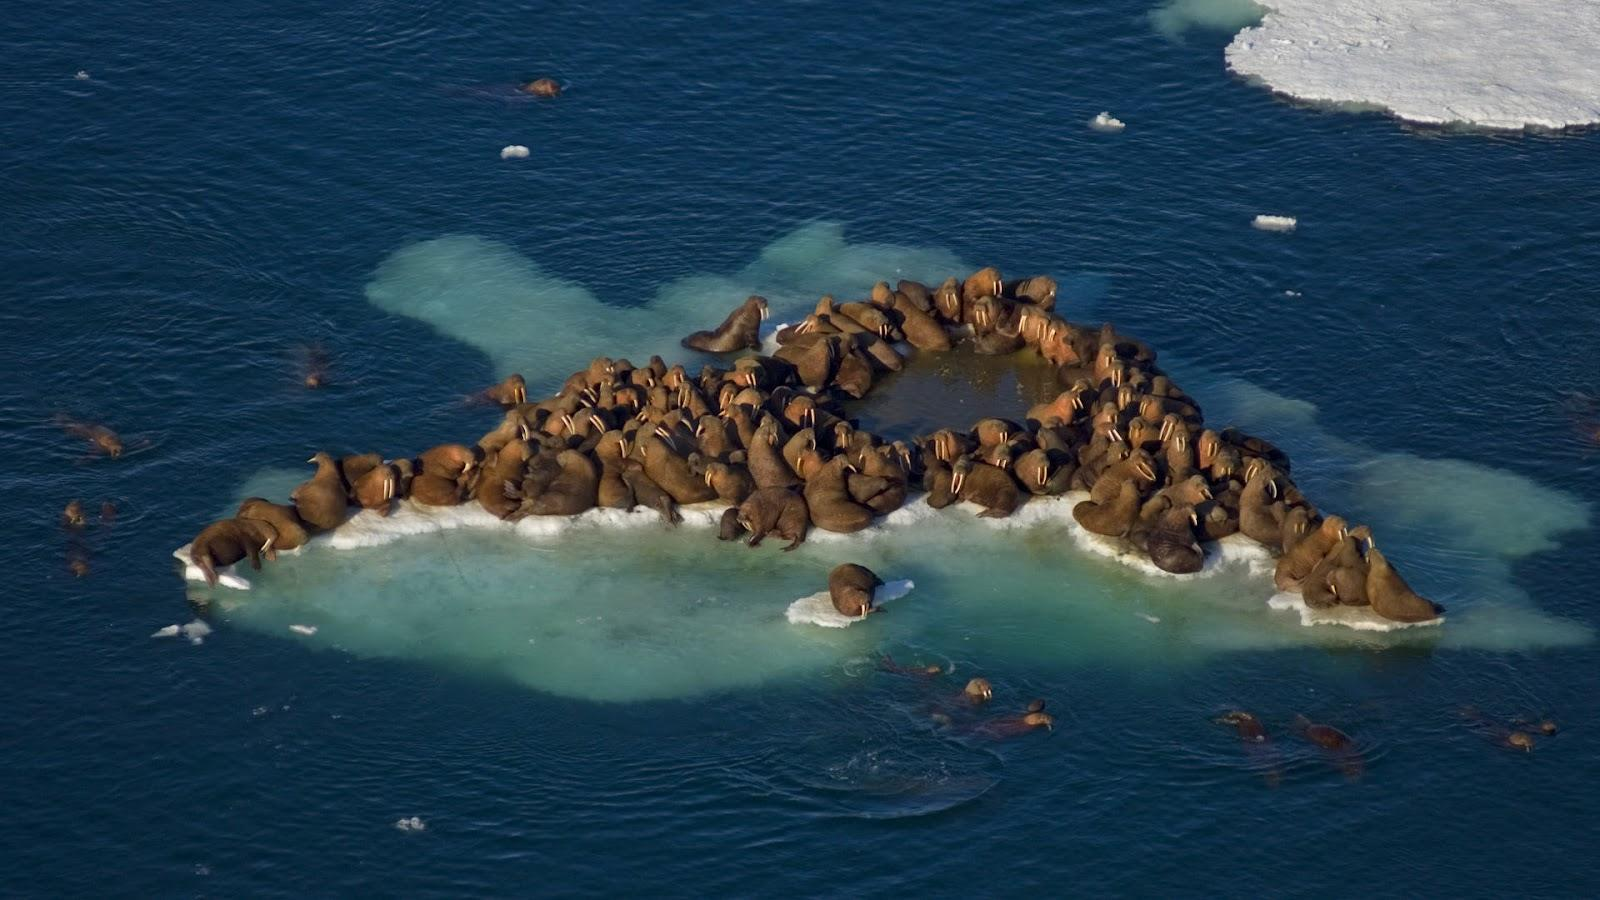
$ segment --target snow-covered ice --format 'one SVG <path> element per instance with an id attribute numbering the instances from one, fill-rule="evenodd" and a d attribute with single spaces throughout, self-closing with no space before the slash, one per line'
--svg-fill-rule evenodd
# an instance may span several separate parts
<path id="1" fill-rule="evenodd" d="M 1125 123 L 1106 112 L 1102 111 L 1089 121 L 1089 126 L 1094 130 L 1105 132 L 1122 132 L 1125 128 Z"/>
<path id="2" fill-rule="evenodd" d="M 1284 232 L 1293 231 L 1297 226 L 1297 221 L 1295 217 L 1273 215 L 1257 215 L 1251 225 L 1258 230 Z"/>
<path id="3" fill-rule="evenodd" d="M 1225 51 L 1229 70 L 1259 80 L 1276 92 L 1307 101 L 1384 109 L 1405 120 L 1434 124 L 1458 123 L 1491 129 L 1558 128 L 1600 123 L 1600 4 L 1592 0 L 1262 0 L 1268 11 L 1261 24 L 1241 30 Z"/>
<path id="4" fill-rule="evenodd" d="M 530 151 L 528 147 L 521 145 L 509 145 L 501 149 L 500 155 L 502 159 L 519 159 L 526 158 L 530 155 Z"/>

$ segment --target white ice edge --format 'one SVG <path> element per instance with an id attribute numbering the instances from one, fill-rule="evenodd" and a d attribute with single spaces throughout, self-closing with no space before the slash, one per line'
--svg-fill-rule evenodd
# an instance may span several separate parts
<path id="1" fill-rule="evenodd" d="M 1418 627 L 1431 627 L 1441 625 L 1445 620 L 1445 616 L 1421 622 L 1398 622 L 1382 618 L 1368 607 L 1337 606 L 1329 609 L 1314 609 L 1305 604 L 1301 595 L 1296 593 L 1278 592 L 1269 598 L 1267 602 L 1270 609 L 1298 612 L 1302 626 L 1309 627 L 1335 625 L 1363 631 L 1389 632 Z"/>
<path id="2" fill-rule="evenodd" d="M 1288 216 L 1270 215 L 1256 215 L 1252 222 L 1252 226 L 1258 230 L 1284 232 L 1294 231 L 1297 226 L 1297 218 Z"/>
<path id="3" fill-rule="evenodd" d="M 850 535 L 811 528 L 807 542 L 846 545 L 916 528 L 935 518 L 950 516 L 966 519 L 970 526 L 1003 530 L 1026 529 L 1048 524 L 1061 525 L 1076 548 L 1106 558 L 1151 577 L 1183 581 L 1212 576 L 1226 568 L 1243 567 L 1251 578 L 1269 579 L 1276 563 L 1270 550 L 1239 534 L 1201 545 L 1205 555 L 1200 572 L 1174 575 L 1161 569 L 1126 542 L 1088 532 L 1072 517 L 1072 507 L 1089 496 L 1083 491 L 1052 497 L 1032 497 L 1007 518 L 978 518 L 978 508 L 964 502 L 940 511 L 925 504 L 925 495 L 913 495 L 903 507 L 875 521 L 868 529 Z M 657 511 L 641 507 L 628 511 L 597 508 L 575 516 L 528 517 L 514 523 L 500 520 L 473 502 L 453 507 L 430 507 L 405 499 L 386 517 L 365 509 L 354 514 L 337 529 L 314 537 L 305 549 L 351 550 L 384 545 L 411 536 L 460 529 L 493 530 L 515 535 L 537 545 L 583 529 L 615 530 L 665 527 Z M 1340 624 L 1363 630 L 1393 630 L 1407 625 L 1385 621 L 1369 611 L 1364 616 L 1348 615 L 1337 617 L 1301 615 L 1304 625 Z M 710 530 L 718 528 L 725 504 L 711 502 L 678 507 L 685 527 Z M 218 569 L 219 585 L 239 590 L 250 590 L 250 582 L 234 565 Z M 185 562 L 184 578 L 203 583 L 203 573 L 187 561 L 188 544 L 174 551 L 174 557 Z M 832 610 L 825 591 L 821 602 Z"/>
<path id="4" fill-rule="evenodd" d="M 1459 123 L 1487 129 L 1558 129 L 1600 123 L 1600 4 L 1592 0 L 1259 0 L 1268 10 L 1260 24 L 1240 31 L 1225 51 L 1227 68 L 1288 96 L 1305 101 L 1381 108 L 1404 120 L 1430 124 Z"/>

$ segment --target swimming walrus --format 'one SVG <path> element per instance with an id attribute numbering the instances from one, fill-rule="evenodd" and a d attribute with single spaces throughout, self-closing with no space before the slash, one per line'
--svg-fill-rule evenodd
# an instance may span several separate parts
<path id="1" fill-rule="evenodd" d="M 517 89 L 522 93 L 543 99 L 558 97 L 562 92 L 562 87 L 554 78 L 542 77 L 523 84 Z"/>
<path id="2" fill-rule="evenodd" d="M 846 563 L 833 568 L 828 577 L 828 588 L 834 608 L 843 615 L 860 618 L 880 610 L 874 604 L 875 589 L 885 583 L 874 573 L 865 567 L 851 563 Z"/>
<path id="3" fill-rule="evenodd" d="M 526 383 L 522 375 L 514 373 L 498 384 L 483 391 L 481 396 L 489 401 L 505 407 L 513 407 L 527 402 Z"/>
<path id="4" fill-rule="evenodd" d="M 212 523 L 202 530 L 192 542 L 189 555 L 191 562 L 203 572 L 207 585 L 216 586 L 218 579 L 216 569 L 248 558 L 253 569 L 260 571 L 262 555 L 275 559 L 274 545 L 277 534 L 270 524 L 262 520 L 233 518 Z"/>
<path id="5" fill-rule="evenodd" d="M 769 313 L 767 299 L 753 294 L 738 307 L 713 331 L 697 331 L 682 339 L 681 345 L 689 349 L 715 353 L 724 353 L 760 348 L 759 328 L 760 322 L 766 319 Z"/>
<path id="6" fill-rule="evenodd" d="M 125 449 L 124 444 L 119 435 L 108 427 L 100 424 L 76 421 L 64 415 L 56 415 L 56 422 L 68 433 L 86 440 L 92 448 L 113 458 L 119 457 Z"/>
<path id="7" fill-rule="evenodd" d="M 290 551 L 302 546 L 310 539 L 309 531 L 294 507 L 275 503 L 259 497 L 251 497 L 241 502 L 236 512 L 236 518 L 261 520 L 271 526 L 275 533 L 274 550 Z"/>
<path id="8" fill-rule="evenodd" d="M 301 519 L 314 530 L 325 531 L 338 527 L 346 519 L 348 502 L 346 490 L 335 462 L 328 453 L 320 451 L 307 461 L 317 465 L 317 471 L 312 478 L 302 483 L 291 492 L 290 499 Z"/>

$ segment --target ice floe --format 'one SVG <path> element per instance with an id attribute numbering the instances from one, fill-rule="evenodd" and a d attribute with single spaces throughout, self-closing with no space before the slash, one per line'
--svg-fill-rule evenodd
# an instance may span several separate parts
<path id="1" fill-rule="evenodd" d="M 198 645 L 204 643 L 204 638 L 214 630 L 204 621 L 197 619 L 185 624 L 172 624 L 159 629 L 150 636 L 154 638 L 162 638 L 182 636 L 187 638 L 191 644 Z"/>
<path id="2" fill-rule="evenodd" d="M 1102 111 L 1090 120 L 1089 127 L 1094 130 L 1104 132 L 1113 133 L 1123 131 L 1126 127 L 1124 122 L 1112 116 L 1108 112 Z"/>
<path id="3" fill-rule="evenodd" d="M 426 830 L 426 824 L 420 817 L 412 816 L 397 820 L 393 825 L 399 830 L 409 832 L 418 832 Z"/>
<path id="4" fill-rule="evenodd" d="M 1447 615 L 1421 622 L 1399 622 L 1383 618 L 1367 607 L 1338 606 L 1326 609 L 1316 609 L 1305 604 L 1301 595 L 1297 593 L 1278 592 L 1268 599 L 1270 609 L 1297 612 L 1302 626 L 1341 626 L 1361 631 L 1390 632 L 1413 628 L 1437 626 L 1443 624 Z"/>
<path id="5" fill-rule="evenodd" d="M 1287 232 L 1294 231 L 1298 225 L 1295 217 L 1262 214 L 1255 216 L 1251 225 L 1258 230 L 1280 232 Z"/>
<path id="6" fill-rule="evenodd" d="M 528 147 L 521 145 L 507 145 L 500 152 L 500 159 L 521 159 L 526 158 L 530 155 L 530 151 Z"/>
<path id="7" fill-rule="evenodd" d="M 1284 94 L 1305 101 L 1384 109 L 1402 119 L 1426 124 L 1464 124 L 1488 129 L 1562 128 L 1600 123 L 1600 3 L 1585 0 L 1263 0 L 1268 10 L 1259 25 L 1242 29 L 1225 51 L 1228 68 Z"/>
<path id="8" fill-rule="evenodd" d="M 786 619 L 792 624 L 808 624 L 830 628 L 845 628 L 863 620 L 867 617 L 852 617 L 843 615 L 833 606 L 830 593 L 826 590 L 795 600 L 785 611 Z M 885 582 L 875 593 L 874 607 L 906 596 L 914 587 L 913 580 L 905 579 Z"/>

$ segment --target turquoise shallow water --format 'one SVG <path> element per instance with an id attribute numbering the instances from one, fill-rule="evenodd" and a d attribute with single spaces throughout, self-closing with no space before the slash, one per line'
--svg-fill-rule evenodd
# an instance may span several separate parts
<path id="1" fill-rule="evenodd" d="M 1295 108 L 1222 73 L 1223 32 L 1160 33 L 1145 4 L 1102 2 L 1046 11 L 1030 5 L 731 5 L 693 15 L 602 3 L 567 13 L 488 5 L 250 5 L 198 12 L 181 5 L 78 4 L 19 16 L 2 49 L 0 254 L 7 273 L 0 411 L 11 514 L 0 521 L 11 625 L 3 663 L 7 894 L 742 894 L 1383 892 L 1594 894 L 1586 859 L 1594 751 L 1599 451 L 1581 437 L 1586 395 L 1598 392 L 1596 135 L 1491 136 L 1408 129 L 1388 119 Z M 526 537 L 460 530 L 279 562 L 248 597 L 220 600 L 203 645 L 147 635 L 192 615 L 168 553 L 246 491 L 286 492 L 309 449 L 403 451 L 482 432 L 485 413 L 460 398 L 513 368 L 547 383 L 602 348 L 647 354 L 756 290 L 784 312 L 896 273 L 929 277 L 982 264 L 1057 276 L 1069 317 L 1112 320 L 1150 342 L 1211 417 L 1257 430 L 1292 451 L 1298 480 L 1322 505 L 1368 520 L 1413 581 L 1453 610 L 1439 633 L 1377 636 L 1299 628 L 1239 569 L 1196 583 L 1159 582 L 1077 549 L 1060 525 L 997 532 L 958 514 L 876 537 L 850 554 L 918 585 L 884 617 L 837 633 L 788 625 L 781 614 L 844 549 L 818 540 L 789 556 L 730 548 L 695 530 Z M 1005 709 L 1048 696 L 1058 730 L 1005 743 L 930 725 L 969 673 L 989 676 Z M 1018 376 L 998 371 L 944 396 L 911 384 L 861 412 L 889 427 L 988 402 L 1016 405 Z M 1565 728 L 1527 757 L 1503 752 L 1461 722 L 1468 703 L 1494 715 L 1553 714 Z M 1366 769 L 1354 784 L 1287 729 L 1298 711 L 1355 735 Z M 91 459 L 50 421 L 57 412 L 107 421 L 140 446 L 119 460 Z M 54 518 L 69 497 L 118 499 L 121 518 L 69 539 Z M 1234 704 L 1256 710 L 1277 739 L 1253 754 L 1209 718 Z M 874 673 L 878 652 L 955 667 L 937 683 Z M 547 71 L 569 84 L 559 102 L 521 102 L 509 85 Z M 329 389 L 297 387 L 306 346 L 332 354 Z M 1289 236 L 1251 230 L 1257 212 L 1299 216 Z M 1103 108 L 1129 123 L 1119 136 L 1084 127 Z M 88 552 L 88 578 L 66 572 L 67 553 Z M 529 145 L 529 160 L 500 161 L 505 144 Z"/>

